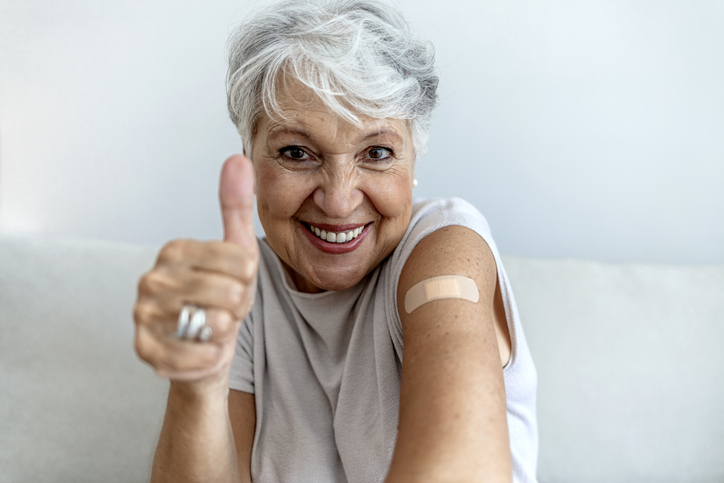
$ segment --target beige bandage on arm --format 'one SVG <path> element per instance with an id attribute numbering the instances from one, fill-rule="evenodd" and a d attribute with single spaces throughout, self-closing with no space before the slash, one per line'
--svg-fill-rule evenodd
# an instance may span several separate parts
<path id="1" fill-rule="evenodd" d="M 413 312 L 417 308 L 425 303 L 438 299 L 449 298 L 458 298 L 468 300 L 475 303 L 479 302 L 479 292 L 475 281 L 469 278 L 455 275 L 445 275 L 431 278 L 418 283 L 409 289 L 405 297 L 405 309 L 408 314 Z"/>

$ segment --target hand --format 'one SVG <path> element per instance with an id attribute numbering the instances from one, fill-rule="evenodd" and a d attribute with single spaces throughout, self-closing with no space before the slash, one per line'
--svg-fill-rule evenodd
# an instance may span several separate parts
<path id="1" fill-rule="evenodd" d="M 134 317 L 136 326 L 135 347 L 139 357 L 151 365 L 159 375 L 175 381 L 194 383 L 227 378 L 234 353 L 236 338 L 241 322 L 249 312 L 255 296 L 259 254 L 259 246 L 253 230 L 254 174 L 252 162 L 244 156 L 234 154 L 225 161 L 221 174 L 219 194 L 224 230 L 224 240 L 207 242 L 192 240 L 174 240 L 165 245 L 160 252 L 155 267 L 140 279 Z M 206 325 L 212 329 L 211 338 L 205 342 L 176 338 L 178 316 L 184 306 L 190 304 L 206 309 Z"/>

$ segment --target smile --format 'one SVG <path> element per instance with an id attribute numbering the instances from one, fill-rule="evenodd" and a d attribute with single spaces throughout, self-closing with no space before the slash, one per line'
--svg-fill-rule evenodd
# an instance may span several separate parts
<path id="1" fill-rule="evenodd" d="M 357 238 L 363 230 L 364 226 L 345 232 L 335 232 L 323 230 L 313 226 L 305 224 L 305 227 L 317 237 L 325 241 L 332 243 L 345 243 L 353 240 Z"/>
<path id="2" fill-rule="evenodd" d="M 353 224 L 337 226 L 322 224 L 315 226 L 300 221 L 299 225 L 309 241 L 312 245 L 322 252 L 334 255 L 340 255 L 352 252 L 358 249 L 369 234 L 374 223 L 372 222 L 362 226 L 357 226 Z"/>

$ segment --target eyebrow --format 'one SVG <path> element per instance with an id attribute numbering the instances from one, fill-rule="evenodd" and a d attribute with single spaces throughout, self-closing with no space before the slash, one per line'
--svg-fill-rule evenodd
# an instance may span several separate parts
<path id="1" fill-rule="evenodd" d="M 287 134 L 298 135 L 307 139 L 312 140 L 312 137 L 303 130 L 287 127 L 280 128 L 276 128 L 271 130 L 268 134 L 267 139 L 273 139 L 282 135 Z"/>
<path id="2" fill-rule="evenodd" d="M 399 142 L 403 141 L 402 137 L 394 130 L 389 128 L 382 128 L 382 129 L 370 133 L 365 136 L 361 141 L 365 141 L 371 138 L 382 136 L 389 136 L 395 138 Z"/>
<path id="3" fill-rule="evenodd" d="M 290 127 L 281 127 L 272 130 L 267 137 L 268 140 L 274 139 L 285 134 L 298 135 L 310 141 L 314 142 L 314 138 L 304 130 Z M 389 128 L 382 128 L 382 129 L 371 132 L 363 136 L 358 142 L 362 142 L 380 136 L 389 136 L 394 138 L 398 142 L 402 142 L 403 140 L 401 136 L 394 130 Z"/>

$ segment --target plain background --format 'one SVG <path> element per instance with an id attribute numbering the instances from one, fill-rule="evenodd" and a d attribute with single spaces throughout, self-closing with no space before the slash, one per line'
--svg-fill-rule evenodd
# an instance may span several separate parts
<path id="1" fill-rule="evenodd" d="M 440 106 L 436 112 L 428 152 L 418 164 L 416 196 L 459 196 L 473 203 L 487 217 L 502 253 L 539 257 L 575 257 L 617 262 L 724 263 L 724 5 L 723 1 L 641 0 L 594 2 L 548 0 L 538 1 L 407 0 L 396 2 L 423 36 L 435 44 L 440 76 Z M 221 224 L 216 197 L 219 169 L 224 159 L 242 147 L 225 109 L 226 39 L 237 23 L 265 1 L 208 0 L 204 1 L 136 0 L 102 2 L 91 0 L 0 0 L 0 233 L 25 233 L 72 238 L 90 238 L 157 245 L 174 237 L 220 238 Z"/>

